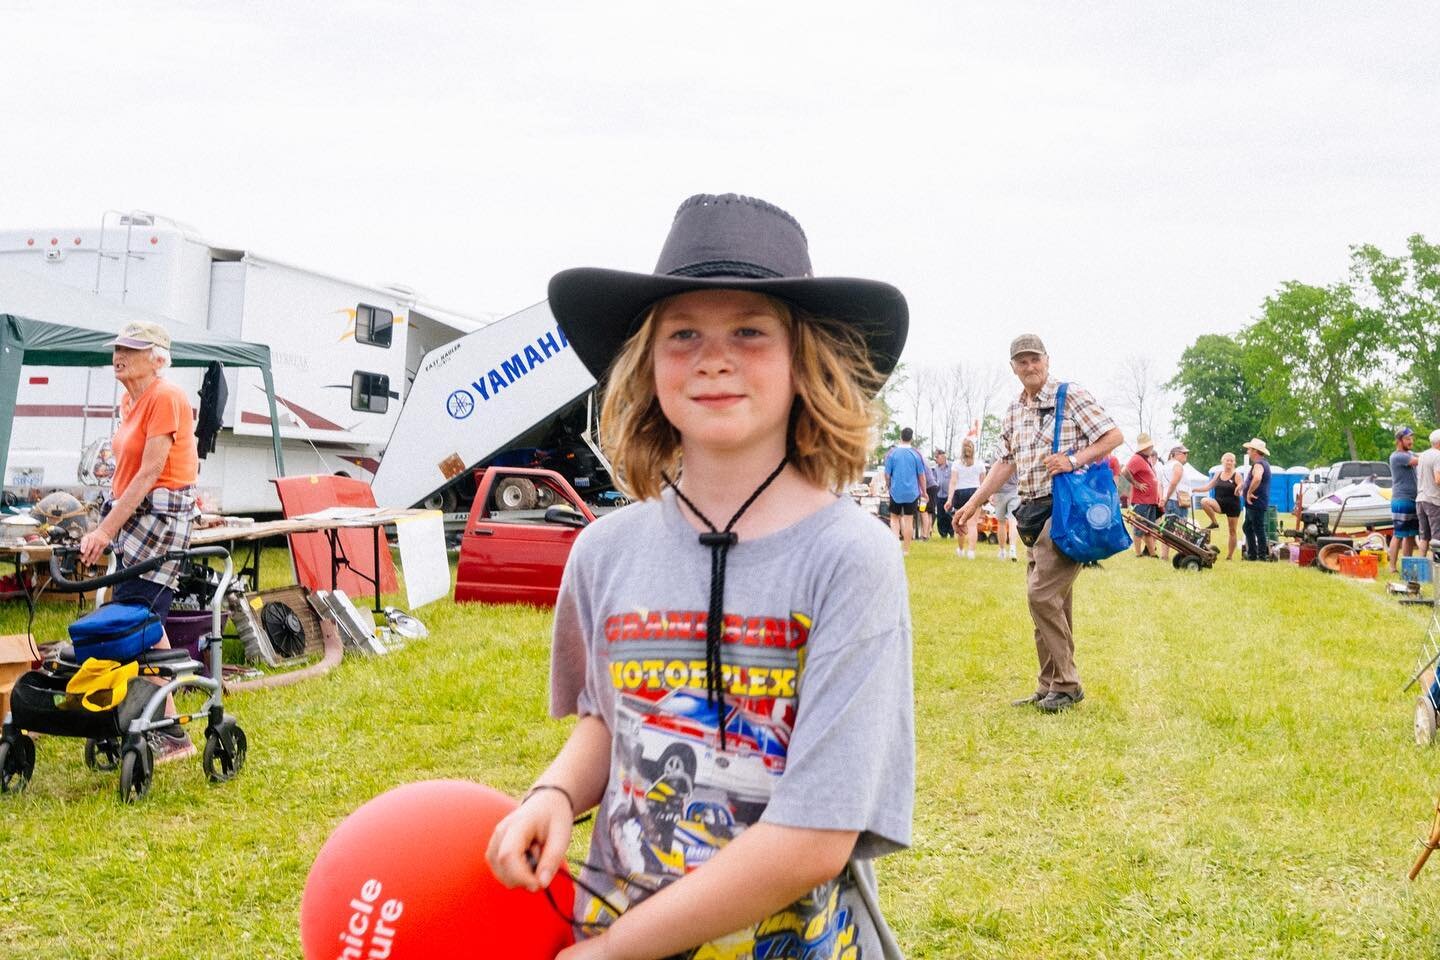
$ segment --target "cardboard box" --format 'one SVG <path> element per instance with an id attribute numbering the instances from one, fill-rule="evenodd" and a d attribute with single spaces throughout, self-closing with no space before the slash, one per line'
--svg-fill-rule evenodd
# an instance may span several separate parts
<path id="1" fill-rule="evenodd" d="M 27 635 L 0 635 L 0 718 L 8 713 L 10 693 L 19 677 L 29 670 L 37 659 L 38 650 Z"/>

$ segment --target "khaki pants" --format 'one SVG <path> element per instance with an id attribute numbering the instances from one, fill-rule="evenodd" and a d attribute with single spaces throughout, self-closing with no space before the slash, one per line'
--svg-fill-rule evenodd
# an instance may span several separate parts
<path id="1" fill-rule="evenodd" d="M 1072 626 L 1072 604 L 1073 586 L 1082 566 L 1060 552 L 1049 536 L 1050 524 L 1048 519 L 1038 539 L 1028 552 L 1027 577 L 1027 598 L 1034 626 L 1034 635 L 1039 666 L 1037 693 L 1058 692 L 1074 693 L 1080 689 L 1079 676 L 1075 665 Z"/>

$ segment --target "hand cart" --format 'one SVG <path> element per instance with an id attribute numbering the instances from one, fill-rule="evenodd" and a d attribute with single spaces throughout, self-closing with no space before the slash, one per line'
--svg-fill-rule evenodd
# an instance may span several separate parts
<path id="1" fill-rule="evenodd" d="M 1209 532 L 1200 528 L 1179 516 L 1167 515 L 1156 521 L 1148 520 L 1127 509 L 1125 516 L 1132 528 L 1140 534 L 1154 537 L 1174 551 L 1171 564 L 1175 569 L 1197 571 L 1212 567 L 1218 558 L 1219 550 L 1210 545 Z"/>

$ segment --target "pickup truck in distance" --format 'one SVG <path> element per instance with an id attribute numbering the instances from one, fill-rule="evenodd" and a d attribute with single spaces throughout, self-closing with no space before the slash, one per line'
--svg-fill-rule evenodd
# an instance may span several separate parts
<path id="1" fill-rule="evenodd" d="M 456 602 L 524 603 L 540 606 L 554 606 L 569 550 L 581 530 L 596 518 L 584 501 L 560 474 L 550 470 L 514 467 L 492 467 L 478 473 L 477 489 L 462 538 L 455 593 Z"/>

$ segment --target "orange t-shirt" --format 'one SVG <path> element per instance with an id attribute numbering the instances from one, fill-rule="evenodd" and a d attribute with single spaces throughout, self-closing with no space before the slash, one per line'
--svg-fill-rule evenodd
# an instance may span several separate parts
<path id="1" fill-rule="evenodd" d="M 176 384 L 159 377 L 135 401 L 127 393 L 122 397 L 120 421 L 112 439 L 112 447 L 117 461 L 111 485 L 111 498 L 119 498 L 141 468 L 146 442 L 152 437 L 170 435 L 174 440 L 155 487 L 177 489 L 194 484 L 199 474 L 194 412 L 183 389 Z"/>

